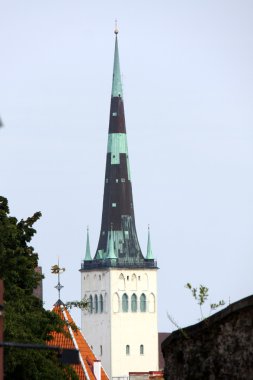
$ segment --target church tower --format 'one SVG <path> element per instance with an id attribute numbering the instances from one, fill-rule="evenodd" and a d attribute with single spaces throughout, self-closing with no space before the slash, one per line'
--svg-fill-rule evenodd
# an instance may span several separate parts
<path id="1" fill-rule="evenodd" d="M 81 266 L 82 298 L 89 299 L 89 309 L 82 312 L 82 329 L 95 354 L 101 361 L 110 379 L 127 379 L 129 372 L 158 371 L 158 342 L 157 319 L 157 265 L 152 253 L 149 230 L 148 235 L 147 254 L 143 256 L 138 240 L 135 223 L 132 189 L 125 122 L 123 95 L 119 59 L 118 42 L 118 31 L 116 27 L 115 34 L 115 45 L 112 86 L 105 177 L 101 230 L 97 249 L 93 259 L 90 252 L 89 235 L 87 230 L 86 254 Z"/>

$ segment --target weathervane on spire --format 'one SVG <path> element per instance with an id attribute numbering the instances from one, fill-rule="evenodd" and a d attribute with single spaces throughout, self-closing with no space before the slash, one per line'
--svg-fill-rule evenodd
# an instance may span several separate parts
<path id="1" fill-rule="evenodd" d="M 117 23 L 117 19 L 115 19 L 115 27 L 114 32 L 116 36 L 118 36 L 116 35 L 120 32 L 119 31 Z"/>
<path id="2" fill-rule="evenodd" d="M 60 301 L 60 295 L 61 289 L 65 286 L 61 285 L 60 280 L 60 274 L 64 272 L 65 270 L 65 268 L 60 268 L 59 265 L 59 258 L 58 260 L 58 264 L 52 266 L 51 269 L 51 273 L 53 274 L 57 274 L 58 276 L 58 282 L 56 286 L 55 287 L 58 291 L 58 295 Z"/>

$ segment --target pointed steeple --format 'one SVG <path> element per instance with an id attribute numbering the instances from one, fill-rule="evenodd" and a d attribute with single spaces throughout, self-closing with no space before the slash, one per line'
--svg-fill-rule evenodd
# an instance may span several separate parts
<path id="1" fill-rule="evenodd" d="M 151 260 L 151 259 L 153 260 L 154 259 L 151 246 L 150 232 L 150 228 L 148 225 L 148 239 L 147 248 L 147 252 L 146 259 Z"/>
<path id="2" fill-rule="evenodd" d="M 112 85 L 107 151 L 104 190 L 102 218 L 100 235 L 97 249 L 92 263 L 84 262 L 84 267 L 101 266 L 110 267 L 110 265 L 124 267 L 156 267 L 156 263 L 150 259 L 145 259 L 141 251 L 136 231 L 131 178 L 128 151 L 122 85 L 119 58 L 118 35 L 118 29 L 116 25 L 115 34 L 115 44 Z"/>
<path id="3" fill-rule="evenodd" d="M 116 35 L 115 42 L 114 63 L 113 68 L 113 74 L 112 87 L 112 91 L 111 96 L 114 97 L 119 97 L 117 96 L 123 97 L 122 83 L 121 79 L 120 64 L 119 59 L 118 40 L 117 36 L 118 34 L 118 30 L 116 26 L 114 34 Z"/>
<path id="4" fill-rule="evenodd" d="M 114 243 L 114 239 L 113 232 L 112 227 L 110 233 L 108 237 L 109 237 L 109 248 L 108 252 L 107 259 L 117 259 L 116 254 L 115 256 Z"/>
<path id="5" fill-rule="evenodd" d="M 84 261 L 91 261 L 92 259 L 90 251 L 89 233 L 89 229 L 87 226 L 87 232 L 86 245 L 86 249 Z"/>

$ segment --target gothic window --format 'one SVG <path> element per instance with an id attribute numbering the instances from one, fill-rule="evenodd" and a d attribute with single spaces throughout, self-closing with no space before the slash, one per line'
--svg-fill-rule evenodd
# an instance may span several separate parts
<path id="1" fill-rule="evenodd" d="M 144 345 L 140 345 L 140 355 L 144 355 Z"/>
<path id="2" fill-rule="evenodd" d="M 131 279 L 131 288 L 132 290 L 136 290 L 137 288 L 137 278 L 135 274 L 132 274 Z"/>
<path id="3" fill-rule="evenodd" d="M 89 297 L 89 309 L 90 313 L 93 313 L 93 298 L 91 294 Z"/>
<path id="4" fill-rule="evenodd" d="M 86 277 L 86 278 L 85 282 L 84 287 L 86 291 L 89 290 L 90 290 L 90 278 L 88 274 Z"/>
<path id="5" fill-rule="evenodd" d="M 96 291 L 97 289 L 97 275 L 94 275 L 92 285 L 92 289 Z"/>
<path id="6" fill-rule="evenodd" d="M 98 297 L 99 296 L 95 295 L 94 300 L 95 306 L 94 304 L 95 313 L 98 313 Z"/>
<path id="7" fill-rule="evenodd" d="M 122 311 L 124 312 L 128 312 L 128 296 L 125 292 L 122 297 Z"/>
<path id="8" fill-rule="evenodd" d="M 118 294 L 116 293 L 114 293 L 113 298 L 113 311 L 114 313 L 118 313 L 120 310 L 120 299 Z"/>
<path id="9" fill-rule="evenodd" d="M 102 294 L 100 294 L 99 299 L 99 309 L 100 313 L 103 313 L 103 306 L 104 306 L 103 302 L 103 298 Z"/>
<path id="10" fill-rule="evenodd" d="M 149 296 L 149 312 L 150 312 L 154 313 L 155 311 L 155 297 L 153 293 L 152 292 Z"/>
<path id="11" fill-rule="evenodd" d="M 131 299 L 131 311 L 133 312 L 137 312 L 137 298 L 136 294 L 132 294 Z"/>
<path id="12" fill-rule="evenodd" d="M 130 355 L 130 346 L 128 345 L 126 345 L 126 355 Z"/>
<path id="13" fill-rule="evenodd" d="M 101 285 L 101 289 L 104 290 L 105 288 L 105 275 L 103 272 L 102 276 Z"/>
<path id="14" fill-rule="evenodd" d="M 125 290 L 125 279 L 123 274 L 121 273 L 119 277 L 118 285 L 118 289 L 121 290 Z"/>
<path id="15" fill-rule="evenodd" d="M 147 290 L 148 288 L 148 275 L 145 273 L 143 277 L 143 281 L 142 286 L 143 286 L 143 290 Z"/>
<path id="16" fill-rule="evenodd" d="M 140 299 L 140 311 L 142 312 L 146 312 L 146 295 L 143 293 L 142 292 Z"/>
<path id="17" fill-rule="evenodd" d="M 105 293 L 104 298 L 103 311 L 106 312 L 107 312 L 107 297 L 108 299 L 107 293 Z"/>

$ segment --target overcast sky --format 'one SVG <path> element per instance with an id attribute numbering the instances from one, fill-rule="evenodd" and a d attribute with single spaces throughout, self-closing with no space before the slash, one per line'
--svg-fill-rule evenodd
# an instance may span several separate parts
<path id="1" fill-rule="evenodd" d="M 25 218 L 40 210 L 44 216 L 37 224 L 37 235 L 32 242 L 38 253 L 45 277 L 44 284 L 45 308 L 51 308 L 57 299 L 56 284 L 58 279 L 50 273 L 50 268 L 60 255 L 60 264 L 67 269 L 62 278 L 62 301 L 80 299 L 80 265 L 85 253 L 86 228 L 89 224 L 91 249 L 95 253 L 100 230 L 114 47 L 114 19 L 118 18 L 120 59 L 123 78 L 126 120 L 137 230 L 142 250 L 146 254 L 147 228 L 150 223 L 153 252 L 158 261 L 159 331 L 169 331 L 175 328 L 167 318 L 167 311 L 181 327 L 195 323 L 200 317 L 198 307 L 184 286 L 187 281 L 195 285 L 204 284 L 210 288 L 210 301 L 215 302 L 222 298 L 228 303 L 252 294 L 253 238 L 253 130 L 253 0 L 167 0 L 149 1 L 19 0 L 0 0 L 0 115 L 5 126 L 0 129 L 0 193 L 8 198 L 12 216 Z"/>

